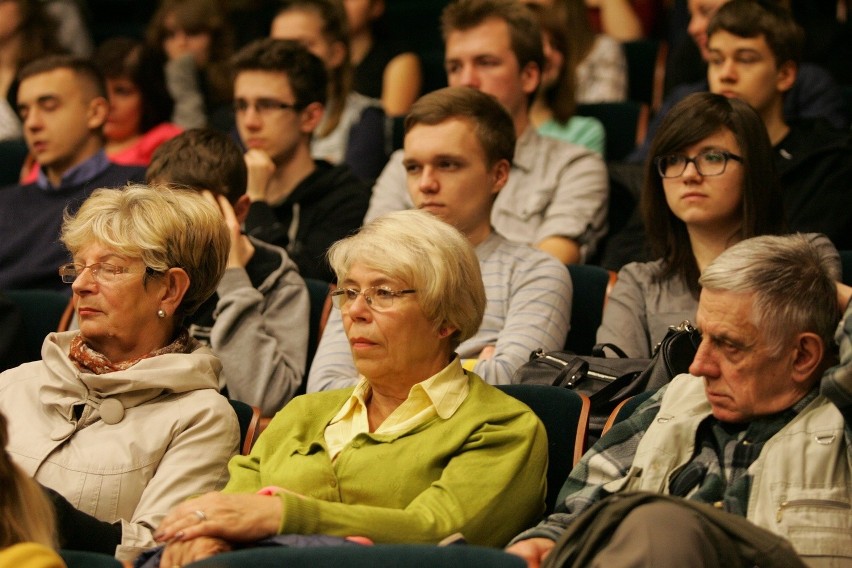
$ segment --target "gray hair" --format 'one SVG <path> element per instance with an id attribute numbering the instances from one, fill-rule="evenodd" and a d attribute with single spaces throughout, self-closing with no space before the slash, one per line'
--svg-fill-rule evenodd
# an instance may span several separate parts
<path id="1" fill-rule="evenodd" d="M 838 253 L 825 237 L 801 234 L 782 236 L 760 236 L 742 241 L 724 251 L 702 273 L 699 283 L 703 288 L 714 291 L 724 291 L 755 294 L 752 312 L 753 322 L 780 351 L 784 344 L 797 333 L 814 332 L 823 340 L 825 347 L 833 346 L 833 336 L 839 320 L 839 311 L 837 307 L 835 281 L 840 279 Z"/>
<path id="2" fill-rule="evenodd" d="M 418 210 L 406 210 L 385 215 L 363 226 L 356 234 L 335 243 L 328 251 L 328 258 L 339 282 L 344 281 L 353 265 L 359 264 L 400 280 L 417 290 L 416 298 L 425 316 L 435 327 L 450 326 L 458 330 L 449 338 L 452 350 L 477 332 L 484 314 L 486 298 L 478 260 L 471 244 L 457 229 L 426 212 Z"/>

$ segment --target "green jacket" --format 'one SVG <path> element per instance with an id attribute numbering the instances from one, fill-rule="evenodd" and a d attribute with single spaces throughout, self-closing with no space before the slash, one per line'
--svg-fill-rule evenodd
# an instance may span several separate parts
<path id="1" fill-rule="evenodd" d="M 229 464 L 231 479 L 224 491 L 229 493 L 254 492 L 266 486 L 280 486 L 294 493 L 281 493 L 284 509 L 280 533 L 366 536 L 378 543 L 435 543 L 458 531 L 472 544 L 500 546 L 537 519 L 543 511 L 546 485 L 547 443 L 545 430 L 534 413 L 515 399 L 484 383 L 477 375 L 469 373 L 470 394 L 451 418 L 445 420 L 437 417 L 400 435 L 360 434 L 342 451 L 333 465 L 325 448 L 324 429 L 352 392 L 352 388 L 299 396 L 276 415 L 248 456 L 236 456 Z"/>

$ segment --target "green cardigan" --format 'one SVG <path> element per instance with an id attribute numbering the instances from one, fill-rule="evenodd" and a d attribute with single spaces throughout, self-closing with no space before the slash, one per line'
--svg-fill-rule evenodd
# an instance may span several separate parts
<path id="1" fill-rule="evenodd" d="M 359 434 L 340 454 L 333 465 L 325 448 L 324 429 L 352 392 L 352 388 L 298 396 L 275 416 L 248 456 L 234 456 L 229 465 L 231 477 L 224 493 L 254 492 L 266 486 L 279 486 L 294 493 L 281 493 L 284 509 L 280 533 L 366 536 L 378 543 L 435 543 L 458 531 L 472 544 L 502 546 L 541 516 L 546 486 L 547 442 L 544 427 L 529 408 L 468 372 L 470 393 L 454 415 L 446 420 L 437 417 L 401 435 Z"/>

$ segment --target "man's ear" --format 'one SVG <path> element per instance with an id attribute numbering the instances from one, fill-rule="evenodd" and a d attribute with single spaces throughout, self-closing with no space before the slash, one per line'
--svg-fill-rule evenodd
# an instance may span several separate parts
<path id="1" fill-rule="evenodd" d="M 165 285 L 160 297 L 160 309 L 162 309 L 169 315 L 174 315 L 177 311 L 187 291 L 190 284 L 190 278 L 184 269 L 175 267 L 167 270 L 163 277 L 165 280 Z"/>
<path id="2" fill-rule="evenodd" d="M 825 353 L 825 347 L 821 338 L 816 334 L 812 332 L 805 332 L 797 335 L 794 347 L 793 359 L 792 363 L 793 381 L 800 384 L 807 383 L 816 374 L 822 373 L 822 365 Z"/>
<path id="3" fill-rule="evenodd" d="M 525 94 L 530 95 L 536 92 L 540 85 L 541 77 L 541 70 L 537 63 L 529 62 L 521 69 L 521 81 L 522 89 Z"/>
<path id="4" fill-rule="evenodd" d="M 312 102 L 305 107 L 301 112 L 301 128 L 303 133 L 308 134 L 313 133 L 321 122 L 324 112 L 324 104 L 317 102 Z"/>
<path id="5" fill-rule="evenodd" d="M 798 72 L 798 65 L 793 61 L 787 61 L 780 66 L 777 73 L 776 84 L 776 88 L 780 93 L 785 93 L 792 88 L 796 80 Z"/>
<path id="6" fill-rule="evenodd" d="M 337 68 L 344 64 L 346 56 L 346 47 L 342 42 L 336 41 L 330 45 L 330 52 L 329 59 L 327 63 L 327 70 L 337 69 Z"/>
<path id="7" fill-rule="evenodd" d="M 107 99 L 99 96 L 92 99 L 89 103 L 87 111 L 87 127 L 91 130 L 100 130 L 107 121 L 110 109 L 110 105 Z"/>
<path id="8" fill-rule="evenodd" d="M 240 225 L 244 223 L 250 208 L 251 200 L 248 195 L 244 194 L 233 204 L 233 208 L 235 216 Z"/>
<path id="9" fill-rule="evenodd" d="M 503 159 L 498 161 L 492 168 L 493 182 L 492 189 L 492 193 L 496 195 L 505 185 L 508 181 L 511 166 L 508 160 Z"/>

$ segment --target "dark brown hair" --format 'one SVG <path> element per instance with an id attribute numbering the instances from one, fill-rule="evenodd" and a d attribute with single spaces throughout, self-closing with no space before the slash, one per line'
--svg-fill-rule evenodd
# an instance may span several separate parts
<path id="1" fill-rule="evenodd" d="M 728 129 L 737 140 L 743 160 L 742 202 L 741 206 L 742 224 L 737 240 L 764 234 L 774 234 L 784 231 L 784 218 L 778 180 L 774 165 L 772 148 L 765 126 L 756 112 L 747 104 L 737 99 L 729 99 L 720 95 L 704 92 L 691 95 L 682 100 L 666 114 L 654 138 L 645 167 L 645 180 L 641 195 L 640 206 L 652 251 L 663 261 L 658 278 L 662 280 L 680 276 L 697 298 L 699 287 L 698 283 L 699 270 L 691 248 L 686 224 L 674 215 L 666 202 L 662 179 L 656 169 L 655 157 L 678 152 L 724 129 Z"/>
<path id="2" fill-rule="evenodd" d="M 126 78 L 132 82 L 141 93 L 142 111 L 139 127 L 142 134 L 157 125 L 170 120 L 175 103 L 167 90 L 163 68 L 164 60 L 154 53 L 141 42 L 127 37 L 108 38 L 98 48 L 93 56 L 93 61 L 106 79 Z"/>
<path id="3" fill-rule="evenodd" d="M 246 192 L 247 171 L 243 154 L 238 145 L 227 134 L 211 129 L 193 129 L 184 132 L 160 145 L 154 153 L 146 172 L 146 183 L 158 183 L 198 190 L 208 190 L 216 194 L 224 195 L 232 205 Z"/>

